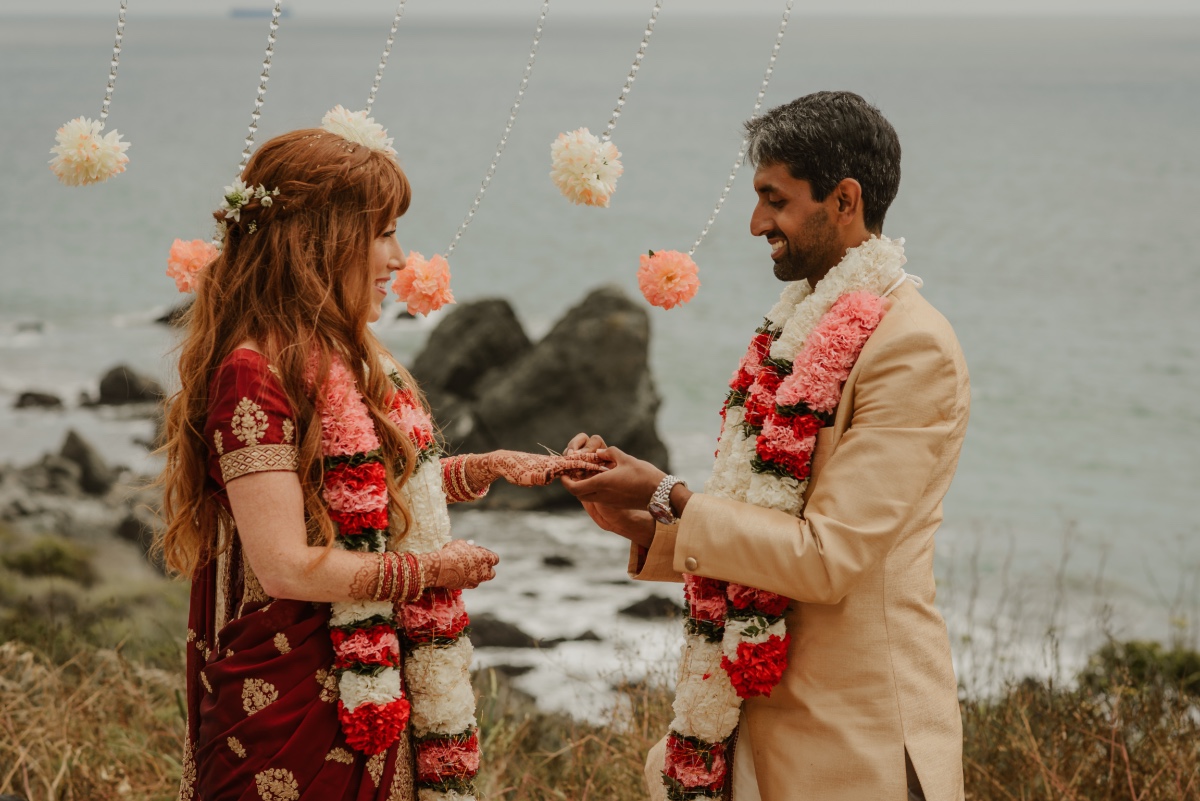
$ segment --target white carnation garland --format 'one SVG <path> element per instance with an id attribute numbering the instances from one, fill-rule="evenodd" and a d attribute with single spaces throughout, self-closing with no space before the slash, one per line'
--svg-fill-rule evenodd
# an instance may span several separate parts
<path id="1" fill-rule="evenodd" d="M 728 768 L 726 745 L 738 724 L 743 700 L 725 668 L 738 659 L 739 647 L 774 642 L 777 648 L 787 645 L 786 623 L 782 615 L 740 618 L 730 615 L 724 621 L 721 639 L 715 642 L 690 616 L 678 675 L 664 779 L 669 792 L 692 801 L 720 801 L 719 787 Z M 769 359 L 795 363 L 811 333 L 839 299 L 851 293 L 866 292 L 881 298 L 904 277 L 903 239 L 892 240 L 880 235 L 851 250 L 819 283 L 815 291 L 806 280 L 789 284 L 767 316 L 763 331 L 776 338 L 770 347 Z M 748 435 L 743 405 L 728 404 L 713 472 L 705 487 L 706 493 L 796 515 L 802 512 L 808 481 L 752 469 L 756 454 L 756 435 Z M 701 605 L 714 602 L 703 579 L 685 577 L 691 614 Z"/>

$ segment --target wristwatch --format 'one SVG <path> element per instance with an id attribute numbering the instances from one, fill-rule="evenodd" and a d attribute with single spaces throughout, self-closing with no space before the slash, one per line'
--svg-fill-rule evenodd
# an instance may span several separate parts
<path id="1" fill-rule="evenodd" d="M 676 524 L 677 519 L 670 506 L 670 494 L 675 484 L 682 484 L 686 487 L 686 482 L 671 475 L 666 475 L 655 490 L 648 505 L 648 511 L 656 522 L 666 525 Z"/>

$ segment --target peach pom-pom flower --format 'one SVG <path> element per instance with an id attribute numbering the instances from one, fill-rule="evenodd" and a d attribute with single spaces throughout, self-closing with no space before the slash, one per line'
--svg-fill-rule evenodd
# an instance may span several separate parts
<path id="1" fill-rule="evenodd" d="M 400 271 L 392 287 L 400 300 L 406 302 L 409 313 L 427 315 L 447 304 L 454 303 L 454 298 L 450 288 L 450 272 L 448 263 L 444 257 L 435 254 L 429 261 L 416 251 L 410 251 L 407 256 L 405 268 Z"/>
<path id="2" fill-rule="evenodd" d="M 621 155 L 611 141 L 602 141 L 586 128 L 581 128 L 569 133 L 561 133 L 551 146 L 552 168 L 550 176 L 562 194 L 575 204 L 608 207 L 610 197 L 615 191 L 616 182 L 623 172 L 623 166 L 619 159 Z"/>
<path id="3" fill-rule="evenodd" d="M 694 297 L 700 285 L 698 278 L 698 267 L 689 255 L 676 251 L 649 251 L 648 255 L 642 255 L 637 276 L 640 290 L 650 304 L 666 309 L 688 302 Z"/>
<path id="4" fill-rule="evenodd" d="M 129 159 L 125 153 L 130 143 L 120 141 L 121 135 L 115 130 L 102 135 L 103 122 L 80 116 L 68 122 L 57 130 L 55 147 L 49 151 L 56 156 L 48 164 L 61 183 L 66 185 L 79 186 L 102 182 L 124 171 Z"/>
<path id="5" fill-rule="evenodd" d="M 198 274 L 218 257 L 218 250 L 209 242 L 199 239 L 187 241 L 175 239 L 170 249 L 166 274 L 175 281 L 178 291 L 182 293 L 190 293 L 196 289 Z"/>

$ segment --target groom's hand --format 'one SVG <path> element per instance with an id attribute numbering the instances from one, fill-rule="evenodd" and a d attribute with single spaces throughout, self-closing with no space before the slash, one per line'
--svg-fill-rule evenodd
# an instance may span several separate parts
<path id="1" fill-rule="evenodd" d="M 646 549 L 650 548 L 655 532 L 655 523 L 648 511 L 620 509 L 606 505 L 583 501 L 582 506 L 599 528 L 617 534 Z"/>
<path id="2" fill-rule="evenodd" d="M 606 471 L 581 479 L 562 478 L 562 483 L 568 491 L 583 502 L 600 504 L 626 510 L 645 510 L 656 488 L 666 474 L 651 464 L 626 454 L 617 447 L 607 447 L 595 451 L 597 456 L 610 462 L 612 466 Z"/>

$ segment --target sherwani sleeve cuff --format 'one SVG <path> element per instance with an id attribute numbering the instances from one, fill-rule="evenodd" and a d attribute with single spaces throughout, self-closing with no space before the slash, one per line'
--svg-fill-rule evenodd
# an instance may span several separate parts
<path id="1" fill-rule="evenodd" d="M 668 525 L 656 524 L 656 531 L 649 549 L 643 548 L 635 544 L 631 544 L 628 571 L 631 578 L 642 580 L 674 582 L 682 581 L 682 576 L 673 567 L 679 524 Z"/>

